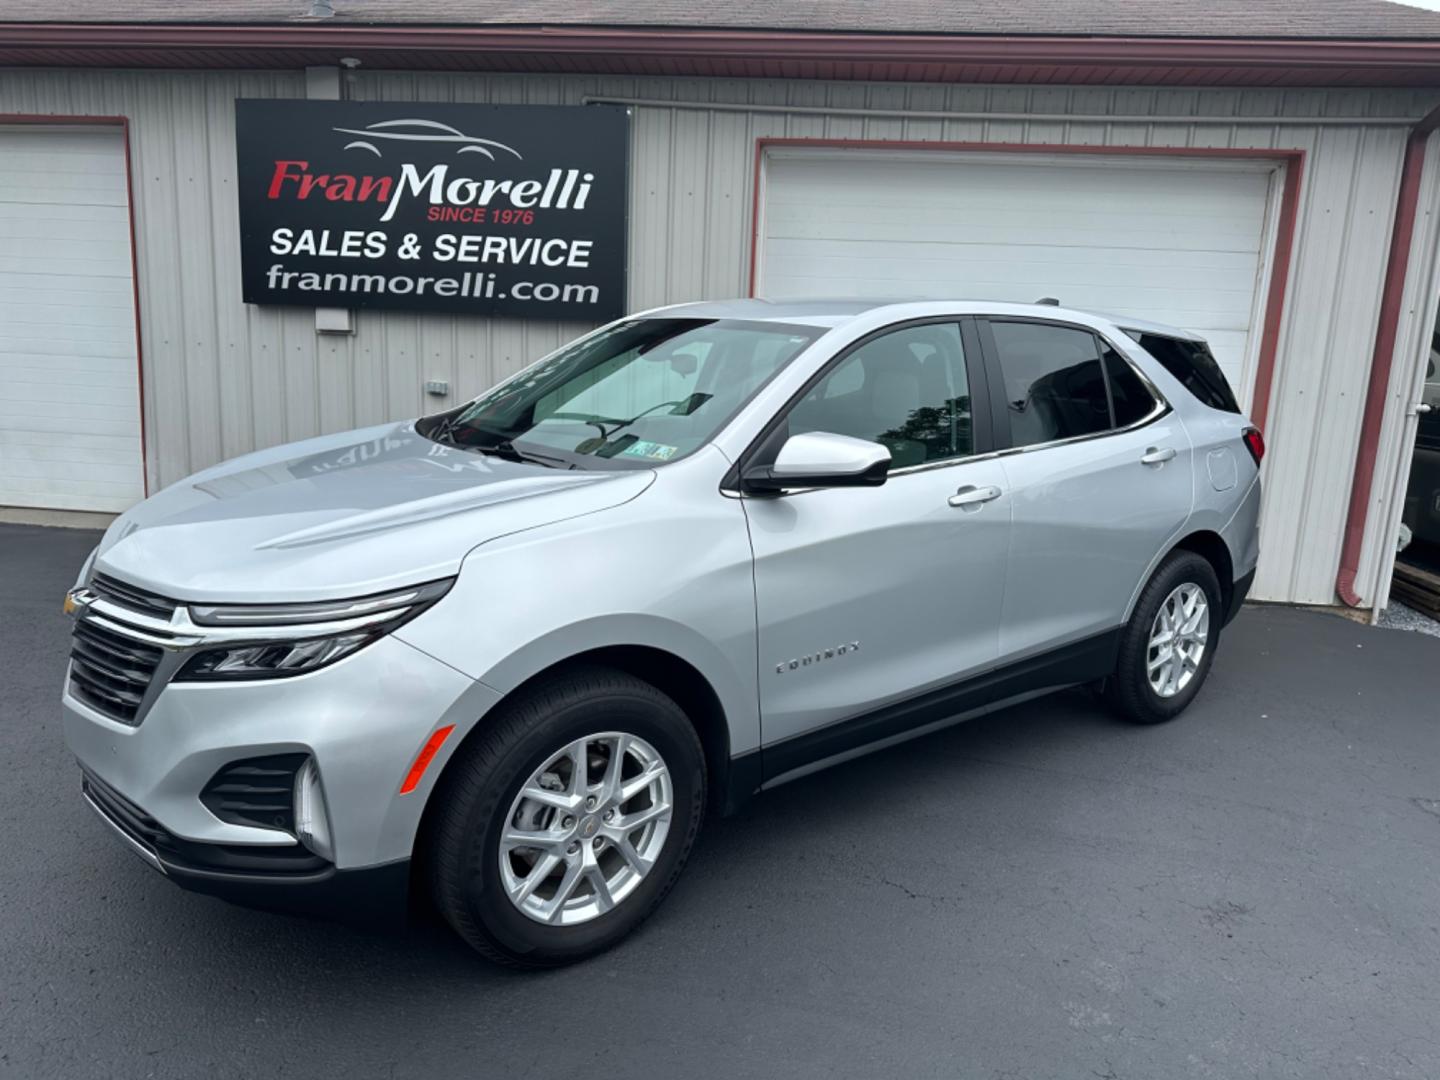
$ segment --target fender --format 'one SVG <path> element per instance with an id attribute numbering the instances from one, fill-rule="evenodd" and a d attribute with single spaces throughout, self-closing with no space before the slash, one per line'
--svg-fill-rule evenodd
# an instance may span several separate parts
<path id="1" fill-rule="evenodd" d="M 757 748 L 760 740 L 759 714 L 753 687 L 736 669 L 732 659 L 695 630 L 670 619 L 637 613 L 590 618 L 554 630 L 520 647 L 487 670 L 478 680 L 503 697 L 543 670 L 582 654 L 607 647 L 640 646 L 662 651 L 688 663 L 704 677 L 718 698 L 729 726 L 732 756 Z M 753 665 L 753 645 L 750 651 Z"/>

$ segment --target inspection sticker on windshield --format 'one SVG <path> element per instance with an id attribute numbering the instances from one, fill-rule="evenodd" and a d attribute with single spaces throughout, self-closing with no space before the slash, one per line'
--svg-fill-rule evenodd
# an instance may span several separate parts
<path id="1" fill-rule="evenodd" d="M 642 457 L 647 459 L 664 461 L 672 458 L 678 451 L 678 447 L 645 440 L 638 440 L 625 448 L 618 456 Z"/>

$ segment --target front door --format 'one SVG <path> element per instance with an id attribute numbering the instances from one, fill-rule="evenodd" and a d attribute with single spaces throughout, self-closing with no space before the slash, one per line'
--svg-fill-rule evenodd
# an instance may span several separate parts
<path id="1" fill-rule="evenodd" d="M 996 459 L 969 460 L 989 439 L 983 394 L 971 390 L 984 384 L 979 356 L 968 356 L 957 321 L 904 326 L 876 335 L 837 360 L 787 414 L 785 436 L 825 430 L 879 442 L 891 451 L 889 480 L 881 487 L 808 490 L 744 499 L 755 559 L 762 727 L 767 773 L 773 773 L 770 747 L 990 668 L 996 655 L 1011 510 L 1002 467 Z"/>

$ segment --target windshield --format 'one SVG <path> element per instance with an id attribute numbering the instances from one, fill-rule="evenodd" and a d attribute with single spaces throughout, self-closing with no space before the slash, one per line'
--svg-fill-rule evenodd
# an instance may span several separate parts
<path id="1" fill-rule="evenodd" d="M 419 433 L 438 442 L 557 467 L 636 468 L 677 460 L 704 445 L 771 376 L 824 332 L 814 327 L 732 320 L 658 318 L 629 321 L 597 332 L 556 353 L 458 409 L 420 420 Z"/>

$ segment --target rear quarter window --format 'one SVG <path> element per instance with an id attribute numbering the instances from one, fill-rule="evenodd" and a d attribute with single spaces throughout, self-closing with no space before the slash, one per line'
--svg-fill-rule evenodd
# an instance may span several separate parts
<path id="1" fill-rule="evenodd" d="M 1127 334 L 1156 359 L 1201 402 L 1215 409 L 1238 414 L 1241 410 L 1220 366 L 1204 342 L 1179 339 L 1156 334 L 1126 330 Z"/>

